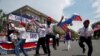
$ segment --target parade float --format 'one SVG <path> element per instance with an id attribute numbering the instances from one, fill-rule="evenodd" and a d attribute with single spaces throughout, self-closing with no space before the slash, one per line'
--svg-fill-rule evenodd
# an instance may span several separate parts
<path id="1" fill-rule="evenodd" d="M 6 23 L 4 23 L 6 27 L 5 26 L 6 30 L 5 29 L 6 33 L 0 33 L 0 54 L 5 54 L 14 53 L 14 46 L 12 42 L 7 41 L 7 31 L 8 27 L 7 26 L 7 22 L 9 22 L 9 20 L 13 22 L 17 27 L 19 23 L 22 22 L 28 24 L 32 24 L 32 22 L 33 24 L 32 19 L 37 20 L 41 21 L 40 22 L 40 23 L 45 24 L 48 17 L 48 16 L 34 9 L 27 5 L 24 6 L 14 11 L 9 13 L 6 15 L 5 14 L 6 18 L 6 21 L 5 19 Z M 27 50 L 31 50 L 35 49 L 37 44 L 38 38 L 38 33 L 34 32 L 29 32 L 29 31 L 24 34 L 27 38 L 26 41 L 26 43 L 24 45 L 24 49 Z M 56 23 L 58 21 L 53 20 L 54 22 L 52 23 Z"/>
<path id="2" fill-rule="evenodd" d="M 13 43 L 6 40 L 7 38 L 5 35 L 1 34 L 0 35 L 0 52 L 1 54 L 5 54 L 14 53 L 14 47 Z M 27 50 L 34 50 L 32 49 L 36 48 L 36 41 L 38 40 L 38 36 L 37 33 L 33 33 L 27 32 L 26 35 L 27 39 L 25 44 L 24 45 L 24 49 Z"/>

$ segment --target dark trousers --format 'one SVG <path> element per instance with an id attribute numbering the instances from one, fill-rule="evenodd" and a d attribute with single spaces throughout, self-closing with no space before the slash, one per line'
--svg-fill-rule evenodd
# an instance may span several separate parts
<path id="1" fill-rule="evenodd" d="M 8 31 L 7 34 L 8 32 L 7 37 L 7 41 L 11 41 L 11 37 L 8 36 L 16 30 L 8 30 Z"/>
<path id="2" fill-rule="evenodd" d="M 50 38 L 54 39 L 53 40 L 53 48 L 56 49 L 56 42 L 55 35 L 51 34 L 47 34 L 46 37 L 46 46 L 48 54 L 52 53 L 50 51 L 49 42 L 50 44 Z"/>
<path id="3" fill-rule="evenodd" d="M 87 44 L 88 48 L 88 56 L 91 56 L 93 51 L 92 40 L 91 42 L 91 37 L 86 38 L 82 36 L 80 36 L 79 42 L 79 46 L 84 49 L 85 49 L 85 45 L 83 43 L 85 42 Z"/>
<path id="4" fill-rule="evenodd" d="M 59 46 L 59 38 L 56 38 L 56 45 Z"/>
<path id="5" fill-rule="evenodd" d="M 42 45 L 43 50 L 46 55 L 47 52 L 45 42 L 45 37 L 42 37 L 41 39 L 40 37 L 37 43 L 36 54 L 39 54 L 40 45 Z"/>

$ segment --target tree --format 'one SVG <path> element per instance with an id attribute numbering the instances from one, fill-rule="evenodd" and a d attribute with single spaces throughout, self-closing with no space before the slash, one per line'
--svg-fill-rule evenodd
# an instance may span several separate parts
<path id="1" fill-rule="evenodd" d="M 96 39 L 100 38 L 100 30 L 96 30 L 98 31 L 95 31 L 93 37 L 94 35 L 95 40 Z M 91 27 L 92 27 L 93 30 L 97 25 L 100 25 L 100 21 L 93 23 Z"/>
<path id="2" fill-rule="evenodd" d="M 5 25 L 5 21 L 7 18 L 6 14 L 3 12 L 4 11 L 0 9 L 0 32 L 3 30 Z"/>
<path id="3" fill-rule="evenodd" d="M 96 26 L 97 25 L 99 24 L 100 26 L 100 21 L 93 23 L 91 27 L 94 29 Z"/>

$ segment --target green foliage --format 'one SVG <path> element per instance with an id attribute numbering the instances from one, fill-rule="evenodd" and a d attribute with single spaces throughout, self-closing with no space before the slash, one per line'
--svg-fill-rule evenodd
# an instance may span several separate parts
<path id="1" fill-rule="evenodd" d="M 75 30 L 70 29 L 72 34 L 72 39 L 77 39 L 79 37 L 77 32 L 73 31 Z"/>
<path id="2" fill-rule="evenodd" d="M 98 30 L 94 32 L 94 39 L 96 36 L 100 37 L 100 30 Z M 100 21 L 93 23 L 91 27 L 94 29 L 96 26 L 97 25 L 99 24 L 100 26 Z"/>
<path id="3" fill-rule="evenodd" d="M 53 29 L 54 27 L 54 32 L 60 34 L 60 35 L 64 35 L 65 34 L 65 30 L 64 32 L 59 26 L 54 26 Z M 73 31 L 75 30 L 70 29 L 72 34 L 72 39 L 77 39 L 79 37 L 77 32 Z"/>
<path id="4" fill-rule="evenodd" d="M 7 18 L 6 14 L 3 12 L 4 11 L 0 9 L 0 32 L 3 31 L 4 28 L 6 24 L 5 25 L 5 21 Z"/>
<path id="5" fill-rule="evenodd" d="M 55 25 L 54 27 L 53 25 L 53 28 L 54 32 L 60 34 L 60 35 L 64 35 L 65 33 L 60 27 Z"/>
<path id="6" fill-rule="evenodd" d="M 96 26 L 96 25 L 100 24 L 100 21 L 93 23 L 91 27 L 94 29 Z"/>
<path id="7" fill-rule="evenodd" d="M 2 31 L 4 27 L 2 27 L 4 26 L 0 24 L 0 33 Z"/>

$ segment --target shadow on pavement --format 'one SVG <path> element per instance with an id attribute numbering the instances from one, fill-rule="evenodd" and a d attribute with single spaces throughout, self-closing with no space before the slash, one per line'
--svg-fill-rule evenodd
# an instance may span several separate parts
<path id="1" fill-rule="evenodd" d="M 44 56 L 46 54 L 35 54 L 32 56 Z"/>
<path id="2" fill-rule="evenodd" d="M 85 55 L 71 55 L 74 56 L 87 56 Z"/>
<path id="3" fill-rule="evenodd" d="M 64 49 L 61 51 L 68 51 L 68 49 Z"/>

